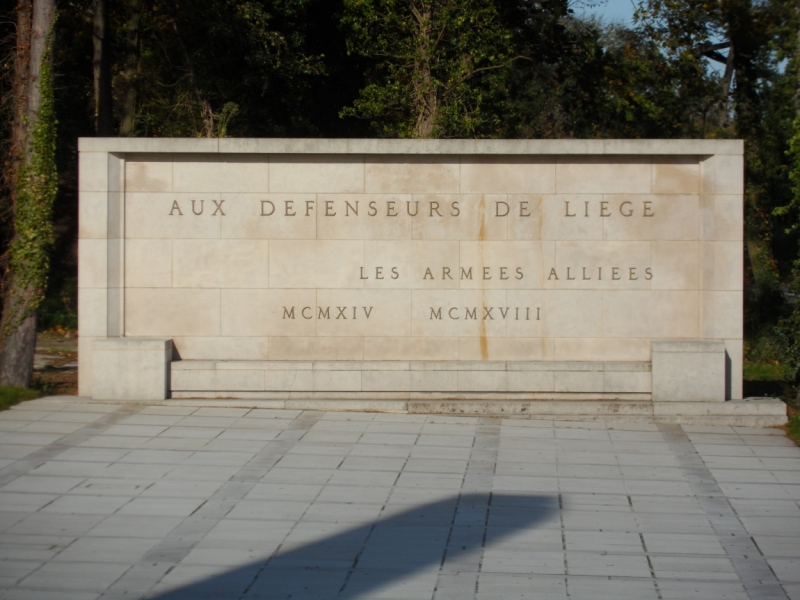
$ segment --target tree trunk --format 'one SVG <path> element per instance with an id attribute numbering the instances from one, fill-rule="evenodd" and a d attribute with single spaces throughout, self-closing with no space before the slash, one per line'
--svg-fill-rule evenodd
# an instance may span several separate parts
<path id="1" fill-rule="evenodd" d="M 31 47 L 32 11 L 33 7 L 32 0 L 18 0 L 17 7 L 17 21 L 13 79 L 11 92 L 13 100 L 13 122 L 11 134 L 11 147 L 9 153 L 9 168 L 5 170 L 6 184 L 13 195 L 16 185 L 18 172 L 20 163 L 26 155 L 27 149 L 28 81 L 30 76 L 29 69 Z"/>
<path id="2" fill-rule="evenodd" d="M 794 100 L 796 115 L 800 119 L 800 0 L 797 0 L 795 4 L 795 13 L 796 19 L 795 23 L 799 25 L 795 35 L 794 61 L 795 65 L 795 87 Z M 800 388 L 798 391 L 798 399 L 800 399 Z"/>
<path id="3" fill-rule="evenodd" d="M 15 197 L 20 164 L 28 157 L 28 134 L 30 88 L 33 81 L 31 75 L 31 51 L 33 20 L 33 0 L 19 0 L 17 6 L 17 30 L 12 93 L 14 104 L 14 121 L 12 129 L 12 146 L 10 152 L 10 167 L 6 174 L 13 201 Z M 32 376 L 33 356 L 31 337 L 35 348 L 35 317 L 32 323 L 24 322 L 5 339 L 0 351 L 0 384 L 28 386 Z M 4 324 L 8 315 L 17 314 L 16 299 L 19 294 L 13 273 L 4 288 L 3 320 Z"/>
<path id="4" fill-rule="evenodd" d="M 183 59 L 194 97 L 200 108 L 200 114 L 203 124 L 203 128 L 202 135 L 208 138 L 215 137 L 215 118 L 209 102 L 201 91 L 196 77 L 192 57 L 185 44 L 178 24 L 176 11 L 172 10 L 170 18 Z M 173 8 L 168 4 L 169 9 Z"/>
<path id="5" fill-rule="evenodd" d="M 98 136 L 109 137 L 114 135 L 112 97 L 110 46 L 110 31 L 108 9 L 108 0 L 94 0 L 93 57 L 95 126 L 95 132 Z"/>
<path id="6" fill-rule="evenodd" d="M 417 22 L 418 30 L 417 55 L 415 60 L 416 82 L 414 93 L 417 116 L 415 124 L 415 136 L 419 138 L 431 138 L 434 133 L 438 109 L 438 99 L 431 71 L 431 64 L 433 19 L 432 4 L 420 9 L 412 3 L 411 10 Z"/>
<path id="7" fill-rule="evenodd" d="M 128 0 L 127 5 L 129 13 L 126 28 L 125 90 L 120 128 L 120 136 L 130 137 L 135 135 L 135 126 L 140 72 L 139 45 L 139 23 L 141 12 L 141 0 Z"/>
<path id="8" fill-rule="evenodd" d="M 21 239 L 17 226 L 23 186 L 27 186 L 30 172 L 25 170 L 32 157 L 36 142 L 31 139 L 31 132 L 35 131 L 44 99 L 52 120 L 52 75 L 46 61 L 50 61 L 52 55 L 47 53 L 55 15 L 55 0 L 18 0 L 17 51 L 14 76 L 15 122 L 13 134 L 13 160 L 17 167 L 11 192 L 14 209 L 15 232 L 11 247 L 11 269 L 5 289 L 2 319 L 0 326 L 0 384 L 24 386 L 31 385 L 36 336 L 35 307 L 41 295 L 41 279 L 34 278 L 15 260 L 14 247 Z M 55 187 L 53 172 L 47 171 L 51 181 L 43 183 L 49 188 L 46 217 L 48 225 L 33 234 L 34 242 L 44 244 L 36 247 L 36 252 L 47 247 L 50 216 Z M 46 78 L 49 92 L 45 99 L 42 93 L 42 78 Z M 46 146 L 54 146 L 54 136 L 46 138 Z M 33 265 L 33 271 L 42 272 Z"/>

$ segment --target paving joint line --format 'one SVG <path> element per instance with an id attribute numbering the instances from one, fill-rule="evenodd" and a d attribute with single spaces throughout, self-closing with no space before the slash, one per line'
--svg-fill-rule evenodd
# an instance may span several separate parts
<path id="1" fill-rule="evenodd" d="M 118 409 L 105 415 L 93 422 L 89 423 L 72 433 L 66 435 L 52 443 L 46 445 L 0 470 L 0 488 L 56 457 L 64 451 L 78 446 L 82 443 L 102 433 L 125 418 L 133 415 L 145 407 L 137 405 L 121 405 Z"/>
<path id="2" fill-rule="evenodd" d="M 501 430 L 501 421 L 495 418 L 481 417 L 475 430 L 472 447 L 456 503 L 432 598 L 450 597 L 452 592 L 447 591 L 442 577 L 471 572 L 476 576 L 471 598 L 477 598 L 479 591 L 479 578 L 483 562 L 492 498 L 492 487 L 499 449 Z M 485 517 L 481 526 L 475 528 L 476 547 L 481 549 L 473 556 L 459 556 L 457 545 L 451 548 L 454 531 L 458 524 L 464 493 L 473 494 L 485 494 Z M 451 568 L 447 561 L 455 551 L 457 564 L 455 569 Z M 487 462 L 492 464 L 490 472 L 486 471 Z M 474 570 L 464 568 L 465 566 L 474 567 Z"/>
<path id="3" fill-rule="evenodd" d="M 304 411 L 292 420 L 284 431 L 297 432 L 286 439 L 274 438 L 193 513 L 167 534 L 168 535 L 111 585 L 101 597 L 105 600 L 119 598 L 128 600 L 133 597 L 150 598 L 154 589 L 191 551 L 197 543 L 233 509 L 244 497 L 319 420 L 324 413 L 316 411 Z"/>
<path id="4" fill-rule="evenodd" d="M 725 495 L 714 477 L 680 425 L 658 424 L 659 429 L 673 454 L 677 459 L 681 469 L 695 496 L 699 501 L 707 519 L 738 575 L 741 583 L 749 597 L 753 600 L 775 599 L 788 600 L 788 596 Z"/>

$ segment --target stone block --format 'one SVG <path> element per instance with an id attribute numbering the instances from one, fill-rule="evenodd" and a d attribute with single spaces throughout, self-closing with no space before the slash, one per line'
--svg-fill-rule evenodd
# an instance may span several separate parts
<path id="1" fill-rule="evenodd" d="M 697 194 L 701 193 L 700 167 L 698 158 L 693 156 L 674 156 L 670 157 L 653 157 L 653 193 L 660 194 Z"/>
<path id="2" fill-rule="evenodd" d="M 109 191 L 108 165 L 108 154 L 104 152 L 81 152 L 79 156 L 79 192 L 105 192 Z"/>
<path id="3" fill-rule="evenodd" d="M 358 274 L 367 278 L 363 281 L 366 288 L 393 289 L 458 289 L 461 282 L 460 263 L 460 243 L 456 241 L 424 240 L 409 240 L 405 241 L 389 240 L 383 241 L 369 240 L 364 242 L 364 271 Z M 428 268 L 437 275 L 437 279 L 422 279 Z M 391 265 L 397 269 L 398 278 L 392 279 L 393 273 L 386 265 Z M 477 276 L 473 267 L 472 276 Z M 412 279 L 413 273 L 419 276 Z"/>
<path id="4" fill-rule="evenodd" d="M 274 194 L 260 193 L 225 193 L 226 207 L 226 216 L 221 221 L 220 237 L 225 238 L 264 239 L 297 239 L 312 240 L 317 238 L 316 194 L 300 193 Z M 318 204 L 324 209 L 325 204 Z"/>
<path id="5" fill-rule="evenodd" d="M 125 286 L 132 288 L 149 288 L 172 287 L 173 281 L 173 241 L 168 239 L 130 239 L 125 241 Z"/>
<path id="6" fill-rule="evenodd" d="M 361 360 L 364 356 L 364 342 L 362 337 L 291 337 L 277 336 L 269 338 L 269 348 L 270 360 Z"/>
<path id="7" fill-rule="evenodd" d="M 316 326 L 319 315 L 315 291 L 310 289 L 221 289 L 221 332 L 223 337 L 276 336 L 286 335 L 303 336 L 313 336 L 316 332 Z"/>
<path id="8" fill-rule="evenodd" d="M 220 238 L 222 218 L 212 215 L 215 201 L 220 202 L 221 198 L 219 193 L 203 193 L 185 194 L 141 192 L 125 192 L 125 234 L 128 239 L 153 239 Z"/>
<path id="9" fill-rule="evenodd" d="M 283 193 L 363 193 L 365 189 L 365 177 L 364 158 L 360 156 L 332 155 L 302 155 L 280 154 L 270 156 L 269 173 L 269 191 Z"/>
<path id="10" fill-rule="evenodd" d="M 369 155 L 364 159 L 364 191 L 370 193 L 459 193 L 459 172 L 460 162 L 457 156 L 440 155 L 436 156 L 412 156 L 395 155 L 381 156 Z"/>
<path id="11" fill-rule="evenodd" d="M 704 340 L 676 340 L 672 341 L 652 341 L 652 393 L 654 402 L 671 401 L 690 401 L 709 402 L 724 401 L 726 397 L 726 363 L 725 345 L 722 341 Z"/>
<path id="12" fill-rule="evenodd" d="M 621 361 L 650 361 L 650 341 L 646 339 L 615 338 L 556 338 L 553 342 L 553 359 L 558 360 L 573 360 L 604 361 L 608 360 Z"/>
<path id="13" fill-rule="evenodd" d="M 163 153 L 181 152 L 204 153 L 218 153 L 219 143 L 218 138 L 104 138 L 90 137 L 79 139 L 79 152 L 88 152 Z"/>
<path id="14" fill-rule="evenodd" d="M 238 337 L 226 336 L 224 337 L 179 337 L 173 338 L 173 344 L 178 356 L 184 360 L 201 359 L 240 360 L 265 360 L 269 358 L 269 348 L 268 337 Z"/>
<path id="15" fill-rule="evenodd" d="M 417 240 L 505 240 L 508 235 L 508 217 L 500 218 L 493 215 L 499 206 L 502 213 L 506 210 L 498 203 L 507 201 L 507 195 L 443 194 L 420 193 L 413 195 L 414 203 L 418 202 L 422 217 L 413 219 L 411 238 Z"/>
<path id="16" fill-rule="evenodd" d="M 226 391 L 260 391 L 265 389 L 264 380 L 264 371 L 256 369 L 228 369 L 224 370 L 210 369 L 193 369 L 189 370 L 175 370 L 172 374 L 172 389 L 183 391 L 201 391 L 205 390 Z"/>
<path id="17" fill-rule="evenodd" d="M 406 370 L 364 370 L 361 374 L 361 389 L 366 392 L 373 391 L 411 391 L 411 373 Z"/>
<path id="18" fill-rule="evenodd" d="M 359 270 L 364 264 L 364 241 L 317 240 L 311 241 L 287 240 L 270 241 L 269 271 L 270 287 L 277 288 L 363 288 L 363 281 L 358 278 Z"/>
<path id="19" fill-rule="evenodd" d="M 554 374 L 554 392 L 561 392 L 599 393 L 603 392 L 604 376 L 603 372 L 585 371 L 556 371 Z"/>
<path id="20" fill-rule="evenodd" d="M 700 289 L 701 247 L 700 243 L 695 241 L 653 241 L 651 245 L 651 256 L 653 277 L 650 283 L 650 289 L 656 289 L 695 290 Z"/>
<path id="21" fill-rule="evenodd" d="M 131 288 L 126 291 L 125 306 L 125 321 L 126 335 L 144 337 L 159 334 L 167 334 L 171 336 L 212 336 L 220 334 L 220 290 L 185 289 L 175 288 Z"/>
<path id="22" fill-rule="evenodd" d="M 741 195 L 744 189 L 743 180 L 744 163 L 742 154 L 719 154 L 705 160 L 701 163 L 702 189 L 703 194 L 732 194 Z"/>
<path id="23" fill-rule="evenodd" d="M 726 398 L 736 400 L 743 398 L 743 341 L 741 336 L 737 336 L 733 339 L 729 339 L 723 340 L 725 344 L 727 359 L 726 365 L 729 388 Z"/>
<path id="24" fill-rule="evenodd" d="M 458 360 L 459 344 L 459 338 L 409 337 L 364 337 L 364 355 L 377 360 Z"/>
<path id="25" fill-rule="evenodd" d="M 699 240 L 701 231 L 700 218 L 700 195 L 658 195 L 654 194 L 642 195 L 627 194 L 625 195 L 608 195 L 603 198 L 608 207 L 607 211 L 611 216 L 601 219 L 603 227 L 603 239 L 612 240 L 639 240 L 643 241 L 668 240 Z"/>
<path id="26" fill-rule="evenodd" d="M 380 335 L 403 337 L 411 335 L 412 295 L 411 290 L 358 290 L 338 289 L 338 290 L 317 290 L 316 334 L 320 336 L 367 336 Z M 320 310 L 324 311 L 320 318 Z"/>
<path id="27" fill-rule="evenodd" d="M 462 370 L 457 372 L 457 390 L 465 392 L 506 392 L 508 387 L 507 373 L 504 371 L 472 371 Z"/>
<path id="28" fill-rule="evenodd" d="M 544 392 L 555 391 L 555 371 L 510 371 L 507 373 L 508 389 L 509 392 Z"/>
<path id="29" fill-rule="evenodd" d="M 692 290 L 654 290 L 650 291 L 603 291 L 603 305 L 602 328 L 605 337 L 632 338 L 694 338 L 698 337 L 699 301 L 699 292 Z"/>
<path id="30" fill-rule="evenodd" d="M 99 288 L 106 289 L 108 281 L 108 258 L 107 251 L 109 242 L 105 239 L 78 239 L 78 263 L 79 287 L 94 288 Z"/>
<path id="31" fill-rule="evenodd" d="M 706 194 L 701 197 L 701 211 L 702 215 L 701 232 L 701 239 L 719 241 L 743 241 L 744 215 L 741 195 L 718 195 Z"/>
<path id="32" fill-rule="evenodd" d="M 83 239 L 92 238 L 101 238 L 105 239 L 107 235 L 108 203 L 108 195 L 106 192 L 90 191 L 81 191 L 79 194 L 79 238 Z"/>
<path id="33" fill-rule="evenodd" d="M 97 337 L 84 333 L 80 323 L 82 317 L 79 306 L 79 330 L 81 334 L 78 339 L 78 358 L 79 362 L 78 377 L 78 394 L 83 397 L 92 397 L 93 363 L 93 344 Z M 102 337 L 106 337 L 104 332 Z"/>
<path id="34" fill-rule="evenodd" d="M 712 339 L 741 339 L 743 334 L 743 291 L 702 291 L 700 299 L 700 333 L 703 338 Z"/>
<path id="35" fill-rule="evenodd" d="M 92 398 L 103 400 L 163 400 L 169 397 L 170 385 L 170 363 L 172 359 L 172 343 L 170 339 L 160 338 L 108 338 L 94 340 L 92 347 L 92 379 L 91 390 Z"/>
<path id="36" fill-rule="evenodd" d="M 651 289 L 653 278 L 653 268 L 652 243 L 647 241 L 558 241 L 555 244 L 555 259 L 553 266 L 557 280 L 548 278 L 553 277 L 552 271 L 543 274 L 547 281 L 553 283 L 555 289 L 584 289 L 589 286 L 594 289 Z"/>
<path id="37" fill-rule="evenodd" d="M 412 200 L 411 194 L 319 194 L 312 214 L 316 221 L 317 239 L 376 239 L 380 240 L 411 239 L 413 215 L 419 215 L 420 205 L 419 200 Z"/>
<path id="38" fill-rule="evenodd" d="M 743 290 L 743 245 L 739 242 L 723 242 L 705 242 L 701 243 L 702 260 L 701 281 L 701 289 L 708 290 Z"/>
<path id="39" fill-rule="evenodd" d="M 582 194 L 572 194 L 560 193 L 556 195 L 546 195 L 542 197 L 540 205 L 541 215 L 541 240 L 604 240 L 603 233 L 604 224 L 602 218 L 593 218 L 577 215 L 586 215 L 590 206 L 598 212 L 604 199 L 604 195 L 589 192 Z"/>
<path id="40" fill-rule="evenodd" d="M 462 158 L 460 172 L 461 192 L 472 193 L 508 193 L 512 194 L 555 193 L 555 160 L 548 157 L 493 156 L 489 157 Z"/>
<path id="41" fill-rule="evenodd" d="M 456 391 L 458 388 L 458 371 L 412 371 L 410 374 L 411 390 L 420 392 L 424 391 L 441 392 Z"/>
<path id="42" fill-rule="evenodd" d="M 224 192 L 225 194 L 246 192 L 261 193 L 269 189 L 269 162 L 267 156 L 254 154 L 215 155 L 181 154 L 173 154 L 172 159 L 172 192 Z"/>
<path id="43" fill-rule="evenodd" d="M 326 371 L 316 370 L 312 372 L 314 391 L 320 392 L 335 391 L 361 391 L 362 387 L 362 375 L 361 371 Z"/>
<path id="44" fill-rule="evenodd" d="M 652 387 L 651 373 L 647 371 L 607 371 L 603 373 L 603 392 L 608 393 L 651 393 Z"/>
<path id="45" fill-rule="evenodd" d="M 265 240 L 236 240 L 232 239 L 204 240 L 179 239 L 172 242 L 172 286 L 182 288 L 264 288 L 269 286 L 269 242 Z"/>
<path id="46" fill-rule="evenodd" d="M 603 316 L 604 292 L 597 290 L 547 290 L 543 292 L 544 303 L 543 310 L 549 315 L 544 324 L 544 332 L 547 337 L 581 337 L 598 338 L 603 337 L 604 321 Z"/>
<path id="47" fill-rule="evenodd" d="M 609 194 L 617 193 L 650 194 L 652 190 L 652 170 L 650 157 L 644 156 L 614 157 L 588 157 L 582 158 L 560 158 L 556 165 L 556 193 L 575 194 L 598 193 Z"/>
<path id="48" fill-rule="evenodd" d="M 104 337 L 108 335 L 108 290 L 103 288 L 78 288 L 78 324 L 81 337 L 88 336 Z"/>
<path id="49" fill-rule="evenodd" d="M 126 160 L 125 181 L 125 192 L 173 192 L 173 163 L 171 155 L 155 154 L 141 154 Z"/>

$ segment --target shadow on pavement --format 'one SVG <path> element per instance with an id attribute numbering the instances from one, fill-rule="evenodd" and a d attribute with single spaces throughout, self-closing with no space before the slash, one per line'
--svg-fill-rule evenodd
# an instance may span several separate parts
<path id="1" fill-rule="evenodd" d="M 386 505 L 383 518 L 307 544 L 283 547 L 274 555 L 150 597 L 159 600 L 185 600 L 199 598 L 229 599 L 233 598 L 356 599 L 391 585 L 429 585 L 432 592 L 438 569 L 442 564 L 447 572 L 476 571 L 483 547 L 536 526 L 553 517 L 557 508 L 557 500 L 550 496 L 476 493 L 463 495 L 410 508 L 406 505 Z M 421 576 L 424 581 L 412 581 Z"/>

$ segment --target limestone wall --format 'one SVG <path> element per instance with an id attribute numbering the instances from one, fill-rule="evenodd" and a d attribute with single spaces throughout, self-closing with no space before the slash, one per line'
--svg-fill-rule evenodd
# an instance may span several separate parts
<path id="1" fill-rule="evenodd" d="M 742 312 L 742 144 L 738 141 L 416 141 L 362 140 L 161 140 L 83 139 L 80 148 L 80 240 L 79 244 L 80 394 L 91 395 L 91 344 L 94 339 L 119 336 L 172 338 L 181 359 L 285 361 L 648 361 L 653 339 L 723 339 L 730 361 L 730 397 L 741 398 Z"/>

